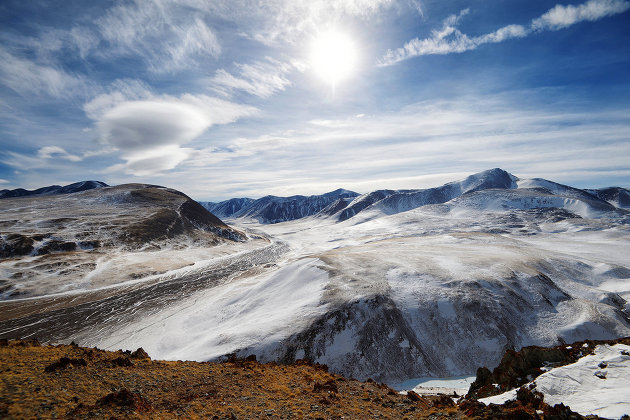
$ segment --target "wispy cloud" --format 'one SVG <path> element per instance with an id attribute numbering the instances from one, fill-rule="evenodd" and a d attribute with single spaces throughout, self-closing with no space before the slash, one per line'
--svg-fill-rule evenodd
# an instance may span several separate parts
<path id="1" fill-rule="evenodd" d="M 531 27 L 536 30 L 555 30 L 562 29 L 582 21 L 594 21 L 606 17 L 625 12 L 630 8 L 630 2 L 623 0 L 591 0 L 578 6 L 569 5 L 565 6 L 558 4 L 540 17 L 532 21 Z"/>
<path id="2" fill-rule="evenodd" d="M 230 96 L 233 90 L 241 90 L 258 97 L 267 98 L 279 91 L 283 90 L 292 84 L 286 76 L 295 69 L 292 64 L 281 62 L 270 57 L 266 57 L 264 61 L 256 61 L 250 64 L 236 64 L 239 75 L 235 76 L 223 69 L 217 70 L 215 74 L 209 81 L 211 89 L 226 96 Z"/>
<path id="3" fill-rule="evenodd" d="M 109 48 L 101 52 L 97 50 L 94 52 L 106 55 L 133 55 L 145 58 L 150 70 L 156 72 L 168 72 L 189 67 L 193 58 L 201 55 L 218 56 L 221 51 L 221 46 L 215 34 L 202 18 L 201 13 L 191 18 L 190 13 L 183 13 L 182 10 L 190 12 L 184 3 L 173 1 L 141 1 L 137 0 L 130 3 L 121 4 L 109 10 L 106 15 L 97 21 L 98 32 L 103 41 L 108 42 Z"/>
<path id="4" fill-rule="evenodd" d="M 107 92 L 96 96 L 83 105 L 83 110 L 90 119 L 95 120 L 100 120 L 106 112 L 113 108 L 118 104 L 127 101 L 149 99 L 155 95 L 152 89 L 143 81 L 135 79 L 117 79 L 107 88 Z"/>
<path id="5" fill-rule="evenodd" d="M 18 94 L 24 96 L 34 95 L 39 96 L 45 95 L 57 98 L 69 98 L 78 94 L 86 94 L 93 89 L 84 77 L 69 73 L 60 68 L 40 63 L 36 61 L 19 56 L 0 46 L 0 76 L 3 84 Z"/>
<path id="6" fill-rule="evenodd" d="M 232 13 L 236 7 L 244 8 L 241 14 L 243 21 L 254 22 L 253 28 L 245 30 L 252 38 L 264 44 L 270 45 L 278 42 L 287 43 L 295 43 L 303 40 L 305 35 L 311 35 L 324 25 L 338 22 L 353 18 L 366 19 L 374 16 L 389 8 L 396 6 L 398 2 L 391 0 L 286 0 L 263 2 L 253 2 L 249 0 L 237 2 L 232 2 Z M 411 0 L 411 5 L 417 7 L 421 4 L 417 1 Z"/>
<path id="7" fill-rule="evenodd" d="M 46 146 L 39 149 L 37 154 L 39 158 L 46 159 L 50 159 L 56 157 L 74 162 L 77 162 L 83 159 L 79 156 L 71 154 L 62 148 L 58 146 Z"/>
<path id="8" fill-rule="evenodd" d="M 526 37 L 533 32 L 545 30 L 558 30 L 583 21 L 594 21 L 609 16 L 625 12 L 630 8 L 630 1 L 624 0 L 591 0 L 578 6 L 570 6 L 557 5 L 538 18 L 532 20 L 528 26 L 513 24 L 505 26 L 493 32 L 479 36 L 471 37 L 461 32 L 457 26 L 462 17 L 469 13 L 469 9 L 465 9 L 458 15 L 451 15 L 444 21 L 442 29 L 432 31 L 431 36 L 424 39 L 416 38 L 406 43 L 403 47 L 388 51 L 378 62 L 378 66 L 389 66 L 410 58 L 423 55 L 461 53 L 467 51 L 473 50 L 485 44 L 502 42 L 509 39 Z"/>

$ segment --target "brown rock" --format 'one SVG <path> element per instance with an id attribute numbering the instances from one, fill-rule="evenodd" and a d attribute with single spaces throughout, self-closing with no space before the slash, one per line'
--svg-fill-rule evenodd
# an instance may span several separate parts
<path id="1" fill-rule="evenodd" d="M 140 346 L 137 350 L 131 353 L 131 357 L 135 359 L 151 359 L 147 352 L 141 347 Z"/>
<path id="2" fill-rule="evenodd" d="M 83 366 L 87 366 L 87 362 L 83 359 L 71 359 L 67 357 L 63 357 L 57 362 L 55 362 L 49 365 L 45 368 L 45 372 L 55 372 L 53 371 L 64 369 L 72 365 L 78 367 Z"/>
<path id="3" fill-rule="evenodd" d="M 140 393 L 132 392 L 125 388 L 117 392 L 111 393 L 103 397 L 97 401 L 97 405 L 104 406 L 117 406 L 131 409 L 138 412 L 146 412 L 151 411 L 151 406 L 149 403 Z"/>

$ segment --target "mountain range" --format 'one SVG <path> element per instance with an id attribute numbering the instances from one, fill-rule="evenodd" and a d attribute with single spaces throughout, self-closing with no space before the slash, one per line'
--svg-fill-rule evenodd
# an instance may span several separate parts
<path id="1" fill-rule="evenodd" d="M 424 189 L 393 190 L 385 189 L 362 194 L 340 189 L 321 195 L 284 197 L 268 196 L 255 200 L 250 198 L 235 198 L 216 203 L 208 202 L 200 202 L 203 206 L 221 218 L 234 218 L 253 219 L 262 224 L 270 224 L 294 220 L 310 216 L 331 217 L 341 222 L 356 216 L 360 213 L 377 213 L 381 215 L 392 215 L 428 205 L 445 203 L 458 198 L 458 204 L 474 205 L 472 201 L 485 195 L 489 199 L 476 205 L 489 207 L 493 205 L 502 206 L 506 209 L 565 208 L 579 215 L 589 211 L 613 211 L 617 208 L 621 209 L 630 208 L 630 190 L 618 187 L 595 189 L 578 189 L 539 178 L 521 179 L 499 168 L 495 168 L 472 175 L 461 181 L 448 183 L 439 187 Z"/>
<path id="2" fill-rule="evenodd" d="M 54 185 L 40 188 L 33 190 L 27 190 L 20 188 L 11 190 L 5 189 L 0 191 L 0 199 L 5 198 L 25 197 L 30 196 L 49 195 L 70 194 L 96 188 L 108 187 L 108 185 L 100 181 L 82 181 L 80 182 L 74 183 L 64 186 Z"/>
<path id="3" fill-rule="evenodd" d="M 278 223 L 315 215 L 333 203 L 357 197 L 358 193 L 342 189 L 338 189 L 321 195 L 280 197 L 269 195 L 256 200 L 249 198 L 235 198 L 217 203 L 207 202 L 201 202 L 202 205 L 214 214 L 222 218 L 246 218 L 253 219 L 261 223 L 269 224 Z"/>
<path id="4" fill-rule="evenodd" d="M 34 251 L 0 261 L 7 291 L 0 302 L 0 338 L 31 337 L 113 349 L 141 347 L 161 359 L 217 360 L 233 353 L 242 356 L 254 354 L 262 361 L 290 362 L 304 358 L 328 365 L 332 371 L 360 379 L 371 378 L 392 383 L 418 377 L 471 375 L 478 366 L 495 367 L 504 351 L 530 345 L 550 346 L 586 339 L 609 339 L 630 335 L 630 214 L 627 188 L 581 189 L 538 178 L 523 179 L 497 168 L 434 188 L 409 190 L 379 190 L 360 195 L 343 189 L 318 196 L 266 197 L 259 199 L 238 199 L 204 205 L 229 222 L 231 235 L 207 242 L 201 241 L 204 220 L 215 216 L 198 206 L 192 219 L 180 206 L 189 199 L 179 192 L 158 187 L 125 187 L 115 195 L 111 186 L 70 195 L 2 200 L 9 210 L 1 212 L 2 240 L 27 226 L 34 231 L 20 233 L 31 238 L 44 232 L 68 242 L 88 233 L 116 239 L 105 248 L 56 251 L 47 257 Z M 163 233 L 143 241 L 128 241 L 149 231 Z M 62 214 L 70 201 L 76 210 L 67 222 Z M 169 235 L 181 216 L 186 228 Z M 110 216 L 89 224 L 91 212 Z M 101 231 L 97 224 L 109 225 L 109 220 L 117 221 L 111 230 Z"/>

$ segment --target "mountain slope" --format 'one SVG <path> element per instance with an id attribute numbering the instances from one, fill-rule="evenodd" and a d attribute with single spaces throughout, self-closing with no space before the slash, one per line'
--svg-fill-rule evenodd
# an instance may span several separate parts
<path id="1" fill-rule="evenodd" d="M 630 212 L 615 207 L 588 192 L 539 179 L 521 180 L 497 168 L 435 189 L 375 192 L 358 197 L 333 197 L 318 215 L 280 223 L 266 224 L 276 219 L 258 216 L 264 223 L 254 223 L 249 217 L 231 219 L 259 237 L 237 247 L 238 252 L 208 262 L 189 259 L 191 264 L 169 273 L 147 276 L 145 270 L 156 270 L 167 261 L 180 261 L 179 247 L 185 245 L 188 233 L 149 242 L 143 252 L 133 252 L 130 262 L 157 253 L 133 284 L 134 289 L 112 299 L 47 312 L 45 316 L 16 305 L 0 302 L 0 317 L 12 316 L 0 328 L 0 337 L 44 336 L 52 340 L 75 340 L 84 345 L 115 349 L 143 347 L 158 358 L 212 360 L 234 352 L 242 356 L 255 353 L 260 360 L 288 362 L 305 357 L 327 364 L 332 371 L 363 379 L 399 382 L 416 377 L 470 375 L 481 365 L 496 366 L 505 350 L 531 345 L 552 345 L 585 339 L 609 339 L 630 335 Z M 27 263 L 0 265 L 16 284 L 32 277 Z M 341 223 L 337 218 L 346 205 L 359 211 Z M 49 287 L 59 291 L 57 273 L 69 267 L 61 267 L 49 279 Z M 100 264 L 85 280 L 93 283 L 104 265 Z M 241 248 L 256 241 L 265 245 L 252 251 Z M 40 299 L 58 305 L 58 295 Z M 24 216 L 29 211 L 15 214 L 5 224 Z M 113 270 L 102 270 L 108 274 L 121 271 L 117 260 Z M 124 205 L 126 194 L 115 199 Z M 47 326 L 56 325 L 53 335 Z"/>
<path id="2" fill-rule="evenodd" d="M 181 192 L 163 187 L 141 184 L 126 184 L 121 186 L 96 188 L 70 194 L 38 195 L 0 200 L 0 261 L 5 260 L 0 267 L 4 275 L 0 282 L 0 296 L 13 297 L 38 294 L 44 291 L 63 290 L 76 282 L 88 285 L 93 284 L 100 278 L 108 284 L 123 280 L 128 276 L 140 277 L 167 267 L 188 263 L 186 258 L 179 262 L 166 259 L 152 267 L 143 266 L 140 261 L 151 253 L 141 254 L 118 267 L 106 267 L 105 261 L 122 254 L 138 253 L 142 251 L 178 248 L 182 250 L 217 245 L 229 241 L 244 241 L 246 236 L 226 224 Z"/>
<path id="3" fill-rule="evenodd" d="M 82 181 L 64 186 L 54 185 L 40 188 L 31 191 L 20 188 L 12 190 L 0 190 L 0 199 L 5 198 L 10 198 L 43 195 L 50 195 L 67 194 L 84 191 L 97 188 L 107 187 L 108 185 L 99 181 Z"/>
<path id="4" fill-rule="evenodd" d="M 585 191 L 619 208 L 630 208 L 630 191 L 624 188 L 616 187 L 608 187 L 610 188 L 594 189 L 589 189 Z"/>
<path id="5" fill-rule="evenodd" d="M 240 359 L 233 357 L 221 363 L 173 362 L 152 359 L 141 349 L 131 352 L 114 352 L 71 345 L 44 346 L 32 341 L 2 341 L 0 345 L 0 380 L 3 384 L 0 418 L 120 418 L 148 419 L 193 418 L 342 418 L 431 419 L 440 418 L 459 419 L 474 418 L 531 418 L 535 415 L 555 415 L 559 418 L 582 419 L 565 407 L 552 407 L 540 402 L 525 401 L 489 408 L 472 400 L 455 401 L 445 396 L 420 396 L 412 392 L 401 394 L 384 385 L 373 381 L 361 382 L 329 373 L 326 366 L 316 365 L 303 361 L 291 365 L 261 364 L 252 358 Z"/>
<path id="6" fill-rule="evenodd" d="M 216 203 L 210 202 L 199 202 L 202 206 L 215 215 L 220 218 L 227 218 L 231 217 L 236 213 L 252 204 L 256 200 L 249 198 L 233 198 L 231 199 Z"/>
<path id="7" fill-rule="evenodd" d="M 231 217 L 254 219 L 261 223 L 270 224 L 293 220 L 314 215 L 321 211 L 332 203 L 342 199 L 352 198 L 359 195 L 354 192 L 342 189 L 339 189 L 334 191 L 320 195 L 304 196 L 299 195 L 295 196 L 287 197 L 266 196 L 254 201 L 232 214 Z M 219 202 L 217 206 L 223 204 Z"/>

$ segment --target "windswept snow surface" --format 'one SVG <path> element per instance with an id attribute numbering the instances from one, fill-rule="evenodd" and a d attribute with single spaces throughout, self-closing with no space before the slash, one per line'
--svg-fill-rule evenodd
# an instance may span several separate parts
<path id="1" fill-rule="evenodd" d="M 363 379 L 368 377 L 393 383 L 415 377 L 430 376 L 443 377 L 473 374 L 478 366 L 495 367 L 506 349 L 532 345 L 549 346 L 582 339 L 608 339 L 630 335 L 629 308 L 623 294 L 628 283 L 630 244 L 629 226 L 616 214 L 583 219 L 564 209 L 550 208 L 488 208 L 467 205 L 470 201 L 453 201 L 443 205 L 427 206 L 392 215 L 378 215 L 368 212 L 340 223 L 330 219 L 310 218 L 273 225 L 261 225 L 234 220 L 238 226 L 261 229 L 271 236 L 290 245 L 290 257 L 309 256 L 319 258 L 331 275 L 323 300 L 329 304 L 327 312 L 304 332 L 292 336 L 274 348 L 258 354 L 264 360 L 288 360 L 305 356 L 329 365 L 332 370 Z"/>
<path id="2" fill-rule="evenodd" d="M 303 259 L 287 265 L 272 272 L 243 278 L 236 277 L 219 286 L 198 293 L 183 301 L 153 315 L 127 325 L 112 334 L 97 339 L 86 337 L 84 343 L 107 349 L 143 347 L 153 358 L 171 360 L 208 360 L 249 347 L 259 348 L 278 342 L 306 326 L 313 319 L 326 311 L 326 305 L 320 305 L 329 274 L 317 267 L 322 263 L 315 259 Z"/>
<path id="3" fill-rule="evenodd" d="M 601 417 L 617 419 L 625 415 L 630 415 L 630 346 L 621 344 L 611 345 L 598 345 L 593 354 L 582 357 L 576 362 L 572 364 L 554 368 L 538 377 L 531 383 L 523 386 L 535 385 L 536 390 L 544 394 L 544 401 L 551 405 L 562 403 L 568 406 L 574 411 L 584 415 L 596 415 Z M 478 400 L 487 404 L 493 403 L 500 404 L 516 398 L 516 390 L 512 390 L 503 394 Z"/>

